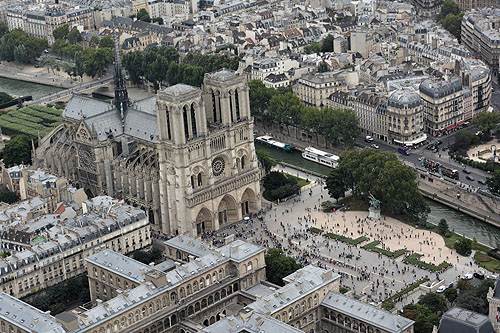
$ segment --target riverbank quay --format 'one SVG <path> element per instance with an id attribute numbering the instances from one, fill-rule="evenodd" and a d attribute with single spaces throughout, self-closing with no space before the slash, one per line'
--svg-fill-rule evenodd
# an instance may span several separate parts
<path id="1" fill-rule="evenodd" d="M 16 80 L 39 84 L 61 88 L 71 88 L 77 83 L 69 78 L 65 78 L 58 75 L 47 72 L 44 68 L 31 68 L 31 67 L 27 70 L 21 69 L 15 66 L 5 62 L 0 62 L 0 77 Z"/>

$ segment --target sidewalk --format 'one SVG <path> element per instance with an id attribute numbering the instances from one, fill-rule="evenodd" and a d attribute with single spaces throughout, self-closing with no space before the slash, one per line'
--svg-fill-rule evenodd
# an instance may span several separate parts
<path id="1" fill-rule="evenodd" d="M 24 81 L 34 83 L 63 88 L 70 88 L 76 83 L 70 79 L 66 78 L 50 73 L 48 73 L 46 69 L 40 68 L 36 71 L 24 71 L 20 69 L 14 65 L 10 65 L 4 62 L 0 63 L 0 77 L 8 78 L 8 79 Z"/>
<path id="2" fill-rule="evenodd" d="M 440 202 L 445 205 L 451 208 L 455 209 L 478 219 L 491 224 L 495 226 L 500 227 L 500 214 L 491 212 L 480 208 L 469 205 L 464 205 L 463 201 L 453 197 L 444 194 L 437 189 L 424 183 L 419 180 L 419 188 L 421 193 L 425 196 L 436 201 Z"/>

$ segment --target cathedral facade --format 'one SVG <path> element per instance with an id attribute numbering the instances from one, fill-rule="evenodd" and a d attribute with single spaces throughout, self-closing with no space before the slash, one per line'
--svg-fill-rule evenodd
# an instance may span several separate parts
<path id="1" fill-rule="evenodd" d="M 91 196 L 103 194 L 119 198 L 146 211 L 155 229 L 167 235 L 186 234 L 196 237 L 206 231 L 216 230 L 228 223 L 239 221 L 249 214 L 259 211 L 261 206 L 260 183 L 261 174 L 253 142 L 253 120 L 250 114 L 248 85 L 244 77 L 228 70 L 206 74 L 202 88 L 179 84 L 160 90 L 155 96 L 133 103 L 129 102 L 119 64 L 115 70 L 115 102 L 111 104 L 84 96 L 74 95 L 62 114 L 62 123 L 40 141 L 33 157 L 35 165 L 69 179 L 77 186 L 83 187 Z"/>

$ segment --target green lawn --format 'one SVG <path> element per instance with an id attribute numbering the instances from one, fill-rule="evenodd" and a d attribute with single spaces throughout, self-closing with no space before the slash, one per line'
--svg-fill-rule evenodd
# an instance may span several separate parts
<path id="1" fill-rule="evenodd" d="M 327 233 L 325 236 L 329 238 L 338 240 L 355 246 L 367 240 L 369 238 L 362 236 L 355 239 L 331 233 Z"/>
<path id="2" fill-rule="evenodd" d="M 397 258 L 406 253 L 408 251 L 404 249 L 400 249 L 395 251 L 391 251 L 387 250 L 377 247 L 380 243 L 379 241 L 373 241 L 361 247 L 368 250 L 374 252 L 382 254 L 391 258 Z"/>
<path id="3" fill-rule="evenodd" d="M 404 261 L 410 264 L 413 264 L 421 268 L 430 270 L 434 272 L 439 271 L 448 267 L 451 266 L 448 262 L 444 261 L 440 264 L 438 266 L 421 261 L 422 260 L 418 259 L 424 255 L 417 253 L 415 253 L 408 257 L 403 260 Z"/>
<path id="4" fill-rule="evenodd" d="M 292 178 L 296 180 L 297 180 L 297 184 L 301 187 L 302 187 L 310 183 L 311 182 L 307 180 L 287 173 L 284 173 L 284 175 L 288 178 Z"/>

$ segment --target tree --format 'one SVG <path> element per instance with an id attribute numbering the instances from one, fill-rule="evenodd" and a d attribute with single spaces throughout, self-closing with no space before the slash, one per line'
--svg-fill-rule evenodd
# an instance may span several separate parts
<path id="1" fill-rule="evenodd" d="M 458 254 L 468 257 L 471 254 L 472 250 L 472 241 L 469 239 L 463 237 L 459 239 L 454 243 L 454 248 L 455 248 Z"/>
<path id="2" fill-rule="evenodd" d="M 449 14 L 456 15 L 460 13 L 460 10 L 458 4 L 451 0 L 446 0 L 441 6 L 441 10 L 437 17 L 436 16 L 437 21 L 440 21 L 447 17 Z"/>
<path id="3" fill-rule="evenodd" d="M 491 130 L 492 132 L 500 122 L 500 113 L 498 112 L 480 112 L 472 121 L 473 124 L 477 124 L 479 130 L 480 130 L 489 135 L 491 134 Z"/>
<path id="4" fill-rule="evenodd" d="M 130 52 L 123 55 L 122 60 L 124 68 L 126 69 L 129 75 L 130 80 L 136 85 L 141 83 L 144 76 L 144 67 L 142 66 L 144 59 L 143 52 L 139 51 L 133 51 L 135 52 Z"/>
<path id="5" fill-rule="evenodd" d="M 103 48 L 114 49 L 114 43 L 113 39 L 109 36 L 105 36 L 101 38 L 98 43 L 99 48 Z"/>
<path id="6" fill-rule="evenodd" d="M 163 256 L 162 255 L 162 251 L 156 248 L 153 248 L 149 251 L 137 250 L 132 253 L 132 258 L 143 263 L 148 265 L 151 263 L 159 263 Z"/>
<path id="7" fill-rule="evenodd" d="M 6 167 L 10 167 L 16 165 L 23 164 L 31 164 L 31 138 L 26 135 L 19 134 L 14 136 L 11 140 L 6 143 L 3 152 L 3 160 Z"/>
<path id="8" fill-rule="evenodd" d="M 158 23 L 156 24 L 163 25 L 164 23 L 164 22 L 163 18 L 159 17 L 156 17 L 155 19 L 154 17 L 152 21 Z"/>
<path id="9" fill-rule="evenodd" d="M 8 27 L 4 22 L 0 22 L 0 39 L 6 34 L 7 34 L 9 30 L 8 31 Z"/>
<path id="10" fill-rule="evenodd" d="M 458 297 L 455 304 L 459 307 L 487 315 L 489 311 L 489 304 L 487 298 L 489 288 L 493 288 L 495 282 L 491 280 L 485 280 L 479 285 L 470 289 L 463 291 Z"/>
<path id="11" fill-rule="evenodd" d="M 323 61 L 321 62 L 320 63 L 318 67 L 318 73 L 321 73 L 329 71 L 329 68 L 327 63 Z"/>
<path id="12" fill-rule="evenodd" d="M 105 48 L 101 48 L 97 49 L 85 49 L 82 55 L 84 60 L 85 72 L 87 75 L 93 78 L 97 75 L 99 76 L 103 76 L 106 69 L 112 64 L 113 60 L 113 51 L 109 49 Z"/>
<path id="13" fill-rule="evenodd" d="M 265 256 L 266 270 L 266 276 L 268 281 L 277 285 L 282 286 L 284 285 L 283 278 L 293 273 L 303 266 L 296 262 L 294 258 L 286 256 L 283 254 L 282 250 L 274 248 L 270 248 Z"/>
<path id="14" fill-rule="evenodd" d="M 16 46 L 14 50 L 14 58 L 16 63 L 19 64 L 24 64 L 29 62 L 29 58 L 26 47 L 25 48 L 24 44 L 19 44 L 21 45 Z"/>
<path id="15" fill-rule="evenodd" d="M 282 94 L 274 94 L 269 102 L 268 110 L 274 115 L 275 121 L 281 124 L 286 127 L 288 134 L 289 132 L 289 125 L 298 125 L 300 117 L 305 107 L 304 105 L 297 96 L 290 92 Z"/>
<path id="16" fill-rule="evenodd" d="M 19 201 L 20 199 L 19 195 L 15 192 L 10 191 L 7 187 L 3 186 L 0 189 L 0 202 L 4 202 L 10 204 L 14 203 Z"/>
<path id="17" fill-rule="evenodd" d="M 75 76 L 79 76 L 82 80 L 85 73 L 85 66 L 84 61 L 82 57 L 82 53 L 81 51 L 77 51 L 74 55 L 74 68 Z"/>
<path id="18" fill-rule="evenodd" d="M 79 43 L 83 41 L 83 39 L 79 30 L 75 28 L 74 27 L 67 35 L 67 39 L 70 44 L 75 44 Z"/>
<path id="19" fill-rule="evenodd" d="M 444 293 L 445 298 L 452 304 L 454 303 L 458 296 L 458 294 L 457 289 L 453 288 L 449 288 L 445 290 Z"/>
<path id="20" fill-rule="evenodd" d="M 467 130 L 459 130 L 455 135 L 455 141 L 453 145 L 452 146 L 452 150 L 453 150 L 460 154 L 465 156 L 467 151 L 470 147 L 472 145 L 479 143 L 479 138 L 471 132 Z"/>
<path id="21" fill-rule="evenodd" d="M 276 160 L 270 157 L 269 153 L 267 151 L 260 149 L 256 149 L 256 154 L 258 159 L 264 168 L 266 174 L 270 172 L 270 171 L 276 164 Z"/>
<path id="22" fill-rule="evenodd" d="M 6 103 L 8 103 L 14 100 L 13 97 L 8 94 L 4 92 L 0 92 L 0 106 Z"/>
<path id="23" fill-rule="evenodd" d="M 419 304 L 411 304 L 403 307 L 403 316 L 410 319 L 415 321 L 414 326 L 414 332 L 419 333 L 429 333 L 433 332 L 433 326 L 439 326 L 439 317 L 428 308 Z"/>
<path id="24" fill-rule="evenodd" d="M 58 40 L 65 41 L 69 33 L 69 25 L 67 24 L 63 24 L 65 25 L 60 26 L 53 30 L 53 36 L 55 40 Z"/>
<path id="25" fill-rule="evenodd" d="M 341 154 L 337 171 L 329 175 L 326 180 L 327 188 L 331 194 L 338 192 L 338 181 L 343 180 L 339 188 L 352 191 L 355 196 L 368 202 L 370 193 L 380 200 L 383 208 L 394 214 L 404 214 L 412 221 L 417 224 L 425 223 L 429 208 L 419 192 L 415 174 L 409 167 L 405 165 L 392 153 L 379 151 L 371 149 L 364 149 L 360 150 L 351 150 Z"/>
<path id="26" fill-rule="evenodd" d="M 322 40 L 321 49 L 322 52 L 333 52 L 333 45 L 334 37 L 330 34 L 328 34 L 327 37 L 326 37 Z"/>
<path id="27" fill-rule="evenodd" d="M 298 193 L 300 189 L 296 179 L 293 177 L 288 177 L 284 174 L 276 171 L 272 171 L 265 176 L 263 180 L 263 185 L 265 190 L 263 195 L 267 200 L 272 201 L 281 200 L 288 197 Z"/>
<path id="28" fill-rule="evenodd" d="M 141 8 L 137 14 L 137 19 L 144 22 L 151 22 L 151 19 L 146 9 L 142 8 L 142 10 Z"/>
<path id="29" fill-rule="evenodd" d="M 328 191 L 329 195 L 337 200 L 341 198 L 345 197 L 346 187 L 343 177 L 342 171 L 338 168 L 331 169 L 327 178 L 325 187 Z"/>
<path id="30" fill-rule="evenodd" d="M 495 170 L 491 177 L 486 180 L 486 182 L 490 191 L 497 194 L 500 194 L 500 169 L 496 169 L 498 170 Z"/>
<path id="31" fill-rule="evenodd" d="M 447 0 L 442 4 L 440 13 L 436 17 L 437 21 L 441 23 L 442 26 L 452 34 L 459 40 L 461 36 L 461 23 L 463 15 L 460 11 L 458 5 L 454 2 L 450 0 Z"/>
<path id="32" fill-rule="evenodd" d="M 447 222 L 444 218 L 442 219 L 441 219 L 438 225 L 438 230 L 440 235 L 441 234 L 443 237 L 448 231 L 448 226 Z"/>
<path id="33" fill-rule="evenodd" d="M 469 281 L 468 280 L 460 279 L 457 283 L 457 288 L 461 293 L 467 290 L 469 290 L 473 288 L 473 287 Z"/>
<path id="34" fill-rule="evenodd" d="M 96 36 L 92 36 L 89 42 L 89 46 L 93 48 L 98 47 L 99 45 L 99 43 L 100 39 Z"/>
<path id="35" fill-rule="evenodd" d="M 314 42 L 304 47 L 304 51 L 307 55 L 308 54 L 320 53 L 322 48 L 321 47 L 320 43 L 316 42 Z"/>
<path id="36" fill-rule="evenodd" d="M 251 80 L 248 84 L 249 88 L 250 108 L 252 115 L 263 115 L 267 109 L 270 101 L 273 95 L 273 89 L 267 88 L 261 80 Z"/>
<path id="37" fill-rule="evenodd" d="M 437 314 L 440 313 L 445 312 L 447 309 L 446 299 L 442 296 L 440 294 L 434 293 L 428 293 L 420 296 L 419 299 L 418 303 L 428 308 L 433 312 Z"/>

